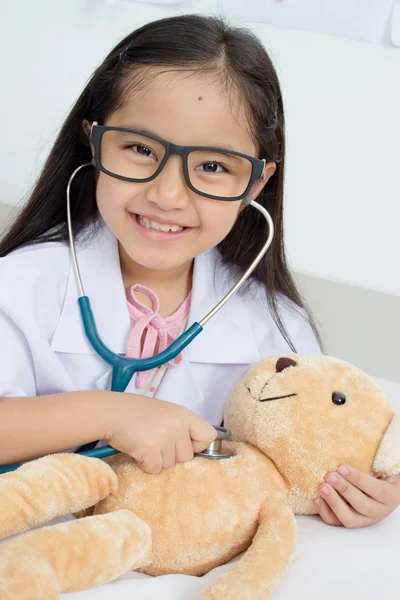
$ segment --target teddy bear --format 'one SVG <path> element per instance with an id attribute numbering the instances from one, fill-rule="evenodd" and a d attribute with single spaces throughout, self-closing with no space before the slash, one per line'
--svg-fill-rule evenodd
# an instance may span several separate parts
<path id="1" fill-rule="evenodd" d="M 233 438 L 223 443 L 233 456 L 223 460 L 209 460 L 199 457 L 153 475 L 144 473 L 132 458 L 121 453 L 104 460 L 68 453 L 55 454 L 29 462 L 15 471 L 0 476 L 0 539 L 25 532 L 63 514 L 77 513 L 81 519 L 37 529 L 13 538 L 0 547 L 0 600 L 56 600 L 61 592 L 71 592 L 103 584 L 130 570 L 137 570 L 155 576 L 170 573 L 201 575 L 243 553 L 242 557 L 232 570 L 210 584 L 202 600 L 264 600 L 269 597 L 289 566 L 296 549 L 296 515 L 315 514 L 314 501 L 326 473 L 344 463 L 378 477 L 388 476 L 400 472 L 400 421 L 380 387 L 366 374 L 351 364 L 333 357 L 287 354 L 268 358 L 257 365 L 238 383 L 226 404 L 224 422 Z"/>

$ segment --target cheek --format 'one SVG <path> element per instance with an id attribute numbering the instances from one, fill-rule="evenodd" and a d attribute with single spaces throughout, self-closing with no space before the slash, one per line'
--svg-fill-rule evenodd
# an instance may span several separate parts
<path id="1" fill-rule="evenodd" d="M 206 203 L 200 204 L 198 208 L 203 231 L 214 237 L 220 238 L 217 243 L 223 239 L 229 232 L 232 228 L 238 216 L 240 207 L 240 202 L 233 202 L 211 201 L 209 204 L 206 200 Z"/>
<path id="2" fill-rule="evenodd" d="M 110 206 L 115 205 L 119 196 L 117 192 L 118 184 L 113 182 L 110 177 L 102 173 L 100 173 L 97 180 L 96 189 L 96 199 L 97 205 L 101 213 L 107 213 Z"/>
<path id="3" fill-rule="evenodd" d="M 105 220 L 117 220 L 124 216 L 125 207 L 132 198 L 132 184 L 129 182 L 124 182 L 111 177 L 101 172 L 100 171 L 96 186 L 96 200 L 99 211 Z"/>

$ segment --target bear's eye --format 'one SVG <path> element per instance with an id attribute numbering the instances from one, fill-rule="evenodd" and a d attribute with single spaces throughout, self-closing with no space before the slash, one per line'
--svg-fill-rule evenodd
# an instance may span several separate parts
<path id="1" fill-rule="evenodd" d="M 343 405 L 346 401 L 346 397 L 344 393 L 340 392 L 333 392 L 332 396 L 332 400 L 334 404 L 339 405 Z"/>

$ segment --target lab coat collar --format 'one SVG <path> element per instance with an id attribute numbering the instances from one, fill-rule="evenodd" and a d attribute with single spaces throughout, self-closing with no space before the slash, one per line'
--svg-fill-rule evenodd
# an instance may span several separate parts
<path id="1" fill-rule="evenodd" d="M 120 267 L 117 240 L 106 226 L 102 225 L 92 239 L 84 244 L 77 243 L 78 260 L 85 293 L 89 297 L 100 337 L 111 350 L 120 354 L 125 354 L 130 332 L 130 323 L 124 287 Z M 185 362 L 214 363 L 231 363 L 243 364 L 259 362 L 260 357 L 257 345 L 253 335 L 244 297 L 237 294 L 205 325 L 203 330 L 187 349 Z M 219 250 L 213 249 L 195 258 L 192 297 L 188 325 L 203 318 L 217 303 L 229 289 L 232 282 L 226 270 L 221 264 Z M 52 340 L 52 348 L 58 352 L 81 354 L 95 354 L 84 332 L 77 300 L 79 294 L 71 261 L 64 303 L 58 324 Z"/>
<path id="2" fill-rule="evenodd" d="M 106 226 L 102 225 L 97 231 L 86 230 L 83 238 L 89 233 L 90 237 L 84 242 L 77 238 L 76 243 L 77 257 L 85 295 L 89 297 L 90 302 L 99 335 L 105 344 L 113 351 L 120 354 L 125 352 L 129 335 L 130 322 L 124 288 L 119 263 L 118 245 L 115 238 Z M 58 324 L 52 340 L 52 348 L 57 352 L 81 354 L 97 354 L 86 337 L 82 322 L 78 301 L 79 293 L 71 259 L 64 303 Z"/>
<path id="3" fill-rule="evenodd" d="M 236 293 L 214 317 L 204 325 L 204 329 L 190 345 L 187 350 L 189 362 L 209 363 L 244 364 L 258 362 L 261 358 L 252 330 L 245 298 Z M 212 249 L 196 258 L 194 265 L 192 299 L 188 324 L 199 321 L 214 308 L 236 282 L 230 275 L 222 263 L 221 255 L 217 249 Z"/>

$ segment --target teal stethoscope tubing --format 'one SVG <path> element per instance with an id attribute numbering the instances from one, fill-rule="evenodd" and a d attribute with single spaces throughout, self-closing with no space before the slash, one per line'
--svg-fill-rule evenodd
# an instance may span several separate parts
<path id="1" fill-rule="evenodd" d="M 112 366 L 112 376 L 111 391 L 124 392 L 130 380 L 136 372 L 150 370 L 168 362 L 174 358 L 188 346 L 195 337 L 202 331 L 204 326 L 224 305 L 239 289 L 250 276 L 267 251 L 272 241 L 274 233 L 273 221 L 265 208 L 256 202 L 249 196 L 246 202 L 262 213 L 268 224 L 268 237 L 263 247 L 246 271 L 232 288 L 212 310 L 202 319 L 194 324 L 182 334 L 164 351 L 152 357 L 144 359 L 134 359 L 121 356 L 111 351 L 103 342 L 98 333 L 89 298 L 85 295 L 76 254 L 70 207 L 70 191 L 73 180 L 78 172 L 85 167 L 94 166 L 92 161 L 78 167 L 70 177 L 67 187 L 67 218 L 71 253 L 79 294 L 78 301 L 85 333 L 96 353 Z M 99 458 L 104 458 L 119 452 L 107 444 L 101 447 L 79 452 L 79 454 Z M 0 474 L 17 469 L 21 464 L 0 466 Z"/>

